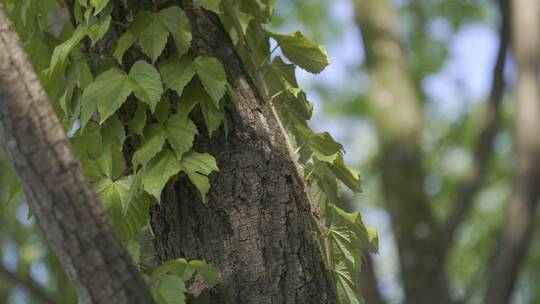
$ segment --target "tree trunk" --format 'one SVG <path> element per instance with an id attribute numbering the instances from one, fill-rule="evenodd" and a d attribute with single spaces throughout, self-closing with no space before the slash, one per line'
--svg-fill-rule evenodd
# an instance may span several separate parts
<path id="1" fill-rule="evenodd" d="M 57 255 L 77 288 L 82 303 L 153 303 L 152 296 L 126 251 L 117 237 L 94 191 L 84 177 L 79 163 L 73 153 L 66 135 L 53 110 L 30 64 L 17 36 L 0 4 L 0 138 L 22 182 L 28 200 L 41 227 L 44 231 Z"/>
<path id="2" fill-rule="evenodd" d="M 532 236 L 537 202 L 540 195 L 540 137 L 537 132 L 540 128 L 540 88 L 538 82 L 538 74 L 540 66 L 540 1 L 514 0 L 512 4 L 512 35 L 514 56 L 517 64 L 517 77 L 515 93 L 516 112 L 515 121 L 515 133 L 517 153 L 516 164 L 516 174 L 514 182 L 514 189 L 510 199 L 498 245 L 490 267 L 489 280 L 484 303 L 495 304 L 508 303 L 518 274 L 519 268 L 525 257 Z"/>
<path id="3" fill-rule="evenodd" d="M 153 210 L 152 226 L 156 236 L 157 255 L 162 260 L 184 257 L 190 259 L 203 259 L 220 268 L 221 276 L 216 287 L 200 295 L 194 283 L 191 291 L 196 295 L 190 303 L 337 303 L 336 295 L 324 266 L 316 240 L 315 227 L 309 202 L 286 147 L 285 140 L 268 107 L 256 91 L 217 16 L 196 6 L 191 0 L 180 1 L 192 25 L 193 33 L 192 52 L 194 56 L 203 55 L 214 56 L 222 62 L 233 90 L 237 96 L 237 102 L 226 107 L 229 130 L 227 141 L 223 133 L 210 139 L 199 136 L 197 144 L 201 150 L 209 152 L 216 157 L 220 171 L 211 177 L 212 188 L 209 193 L 207 205 L 203 204 L 197 191 L 185 178 L 174 184 L 169 184 L 163 196 L 163 202 Z"/>
<path id="4" fill-rule="evenodd" d="M 423 188 L 424 173 L 421 162 L 421 150 L 419 144 L 419 136 L 423 126 L 423 118 L 420 101 L 408 73 L 399 42 L 397 31 L 397 20 L 391 2 L 386 0 L 355 0 L 357 21 L 360 27 L 366 52 L 366 62 L 370 81 L 372 113 L 377 126 L 381 153 L 379 161 L 386 207 L 390 214 L 399 252 L 402 280 L 404 286 L 407 303 L 451 303 L 443 261 L 440 255 L 440 229 L 433 215 Z"/>
<path id="5" fill-rule="evenodd" d="M 211 188 L 207 196 L 207 203 L 202 203 L 200 194 L 184 175 L 168 183 L 161 197 L 161 203 L 151 208 L 151 224 L 155 239 L 156 256 L 161 261 L 180 258 L 204 260 L 220 269 L 220 276 L 215 287 L 209 290 L 196 277 L 190 285 L 189 303 L 337 303 L 337 295 L 330 278 L 331 274 L 326 270 L 317 242 L 316 228 L 308 198 L 287 149 L 285 140 L 268 106 L 258 94 L 218 16 L 197 6 L 193 0 L 175 1 L 184 10 L 191 23 L 193 40 L 190 53 L 193 57 L 208 55 L 216 58 L 223 64 L 232 90 L 236 94 L 235 102 L 228 102 L 225 109 L 228 123 L 228 136 L 222 129 L 211 138 L 203 132 L 204 127 L 199 125 L 200 135 L 196 138 L 195 146 L 198 151 L 211 153 L 216 159 L 220 171 L 210 176 Z M 119 4 L 112 17 L 123 23 L 128 22 L 130 15 L 135 15 L 138 9 L 153 9 L 153 4 L 148 1 L 128 1 L 128 7 L 133 11 L 127 11 Z M 120 35 L 119 27 L 115 27 L 102 42 L 98 42 L 91 52 L 111 53 L 112 44 Z M 126 53 L 125 65 L 145 57 L 136 50 Z M 191 118 L 196 122 L 203 121 L 200 113 Z"/>

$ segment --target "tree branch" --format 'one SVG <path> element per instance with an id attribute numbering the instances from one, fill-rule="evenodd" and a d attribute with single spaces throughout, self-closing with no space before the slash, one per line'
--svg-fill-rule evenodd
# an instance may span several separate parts
<path id="1" fill-rule="evenodd" d="M 513 51 L 517 67 L 517 78 L 515 92 L 515 102 L 516 114 L 515 118 L 516 160 L 516 173 L 514 181 L 514 188 L 505 215 L 505 219 L 499 237 L 499 241 L 492 260 L 489 266 L 489 275 L 485 298 L 485 303 L 494 304 L 501 304 L 509 302 L 518 274 L 520 266 L 525 258 L 533 232 L 535 212 L 540 193 L 540 139 L 538 132 L 540 128 L 540 87 L 538 81 L 538 73 L 540 69 L 540 1 L 514 0 L 512 4 L 512 39 Z"/>
<path id="2" fill-rule="evenodd" d="M 486 109 L 486 114 L 482 129 L 478 139 L 474 154 L 473 168 L 465 178 L 458 189 L 456 198 L 452 209 L 446 219 L 443 230 L 443 238 L 444 242 L 441 253 L 444 257 L 452 243 L 457 228 L 463 221 L 473 204 L 473 199 L 475 195 L 481 187 L 486 174 L 488 165 L 493 149 L 492 144 L 498 128 L 500 117 L 500 107 L 505 88 L 504 74 L 507 52 L 510 41 L 510 13 L 508 0 L 498 0 L 501 18 L 500 39 L 498 53 L 493 71 L 493 76 L 491 89 L 488 103 Z"/>
<path id="3" fill-rule="evenodd" d="M 22 182 L 26 195 L 38 221 L 59 259 L 74 283 L 82 303 L 153 303 L 153 297 L 117 236 L 93 188 L 85 179 L 80 165 L 72 150 L 64 131 L 30 63 L 17 35 L 0 4 L 0 139 Z"/>
<path id="4" fill-rule="evenodd" d="M 28 291 L 37 299 L 38 299 L 40 303 L 47 304 L 60 304 L 56 300 L 49 296 L 41 286 L 29 277 L 23 276 L 19 274 L 10 271 L 0 264 L 0 277 L 4 277 L 5 279 L 17 284 L 22 285 Z"/>

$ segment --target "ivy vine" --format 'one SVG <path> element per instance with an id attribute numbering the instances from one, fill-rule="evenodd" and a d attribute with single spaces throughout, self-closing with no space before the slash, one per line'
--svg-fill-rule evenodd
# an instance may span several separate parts
<path id="1" fill-rule="evenodd" d="M 72 141 L 88 179 L 92 182 L 116 228 L 136 263 L 140 262 L 140 249 L 135 241 L 147 224 L 150 203 L 159 201 L 166 183 L 183 171 L 199 192 L 204 203 L 210 187 L 209 174 L 220 171 L 213 156 L 195 150 L 193 144 L 200 131 L 190 117 L 191 111 L 199 107 L 210 136 L 221 127 L 228 128 L 223 106 L 233 98 L 224 68 L 219 59 L 208 56 L 191 58 L 188 54 L 192 39 L 190 22 L 181 8 L 173 5 L 154 11 L 140 10 L 130 23 L 121 25 L 123 32 L 109 57 L 108 68 L 94 75 L 82 50 L 82 43 L 87 37 L 93 46 L 107 35 L 113 23 L 111 14 L 120 1 L 104 0 L 76 0 L 74 10 L 76 28 L 67 25 L 57 38 L 51 39 L 46 15 L 41 13 L 58 9 L 57 0 L 6 0 L 6 7 L 20 33 L 47 91 L 67 129 L 72 129 Z M 311 118 L 313 107 L 296 80 L 294 69 L 298 67 L 315 74 L 321 72 L 329 63 L 326 51 L 297 31 L 290 34 L 281 34 L 270 31 L 267 26 L 272 17 L 275 0 L 196 0 L 200 6 L 217 14 L 228 33 L 254 82 L 274 115 L 287 142 L 287 147 L 298 174 L 304 177 L 306 191 L 319 224 L 319 243 L 325 263 L 334 280 L 341 303 L 361 303 L 362 299 L 356 281 L 364 252 L 377 252 L 378 242 L 375 232 L 365 227 L 359 213 L 347 213 L 339 207 L 342 184 L 356 193 L 361 191 L 359 173 L 345 165 L 342 147 L 328 132 L 314 133 L 306 122 Z M 210 288 L 216 282 L 217 269 L 203 262 L 178 259 L 151 269 L 140 267 L 159 303 L 183 303 L 186 282 L 196 270 L 204 277 Z M 122 153 L 126 138 L 135 136 L 141 140 L 128 167 Z M 139 48 L 148 60 L 137 60 L 127 71 L 122 66 L 124 54 L 132 48 Z M 126 123 L 119 118 L 119 109 L 130 98 L 136 99 L 136 109 L 132 119 Z M 170 114 L 170 93 L 181 99 L 175 110 Z M 173 42 L 176 51 L 173 55 L 163 53 L 169 40 Z M 15 181 L 10 197 L 19 190 Z M 276 48 L 270 50 L 270 40 L 275 40 Z M 166 5 L 167 1 L 156 1 L 159 7 Z M 278 47 L 284 57 L 275 54 Z M 191 82 L 195 76 L 199 81 Z"/>

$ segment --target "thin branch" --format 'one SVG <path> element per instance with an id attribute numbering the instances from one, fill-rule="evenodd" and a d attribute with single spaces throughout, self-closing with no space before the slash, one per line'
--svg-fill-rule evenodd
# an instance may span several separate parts
<path id="1" fill-rule="evenodd" d="M 505 88 L 504 72 L 509 43 L 510 43 L 510 27 L 509 4 L 508 0 L 499 0 L 499 7 L 501 16 L 500 40 L 497 58 L 493 71 L 493 77 L 490 95 L 486 110 L 486 115 L 482 130 L 479 136 L 474 154 L 473 168 L 465 178 L 459 187 L 453 208 L 446 219 L 443 232 L 442 256 L 446 255 L 449 247 L 451 244 L 457 228 L 463 221 L 473 204 L 473 200 L 475 195 L 481 187 L 486 175 L 489 161 L 493 150 L 493 140 L 497 132 L 500 119 L 500 107 Z"/>
<path id="2" fill-rule="evenodd" d="M 47 304 L 61 304 L 54 299 L 36 282 L 32 278 L 15 273 L 10 271 L 0 264 L 0 276 L 11 282 L 21 285 L 37 299 L 38 299 L 40 303 Z"/>

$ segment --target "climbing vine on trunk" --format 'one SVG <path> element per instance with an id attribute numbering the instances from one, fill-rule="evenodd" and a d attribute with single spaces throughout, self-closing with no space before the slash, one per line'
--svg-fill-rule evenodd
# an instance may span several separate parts
<path id="1" fill-rule="evenodd" d="M 83 166 L 87 179 L 92 182 L 117 231 L 148 283 L 158 303 L 183 303 L 186 285 L 196 271 L 201 275 L 209 289 L 218 281 L 219 270 L 203 261 L 178 258 L 158 265 L 149 265 L 142 260 L 138 240 L 143 230 L 148 228 L 149 210 L 153 204 L 160 204 L 167 184 L 184 175 L 198 191 L 201 204 L 208 204 L 208 195 L 212 186 L 211 177 L 221 173 L 214 155 L 195 144 L 199 136 L 223 136 L 225 142 L 231 127 L 227 107 L 236 105 L 238 97 L 228 78 L 227 68 L 220 59 L 210 55 L 197 55 L 193 50 L 192 23 L 179 1 L 138 1 L 86 0 L 66 1 L 69 12 L 66 24 L 52 41 L 46 12 L 62 12 L 63 3 L 53 0 L 6 0 L 7 7 L 36 67 L 59 116 L 66 129 L 71 131 L 74 148 Z M 361 192 L 359 173 L 345 165 L 342 147 L 328 132 L 316 133 L 307 125 L 313 108 L 294 76 L 297 67 L 317 75 L 330 63 L 325 49 L 312 42 L 298 31 L 288 34 L 274 33 L 266 27 L 272 16 L 275 0 L 196 0 L 195 5 L 213 13 L 228 35 L 260 97 L 277 123 L 289 157 L 293 162 L 292 175 L 297 176 L 309 202 L 322 259 L 341 303 L 362 303 L 356 280 L 362 261 L 362 252 L 376 252 L 378 248 L 376 233 L 365 227 L 359 213 L 347 213 L 339 207 L 342 184 L 354 192 Z M 118 36 L 110 53 L 92 52 L 112 31 Z M 114 11 L 119 7 L 132 13 L 127 23 L 115 19 Z M 55 45 L 45 65 L 43 51 L 32 47 L 41 44 L 48 46 Z M 140 53 L 142 59 L 131 60 L 130 52 Z M 140 2 L 150 2 L 152 10 L 142 6 Z M 271 49 L 271 40 L 277 46 Z"/>

